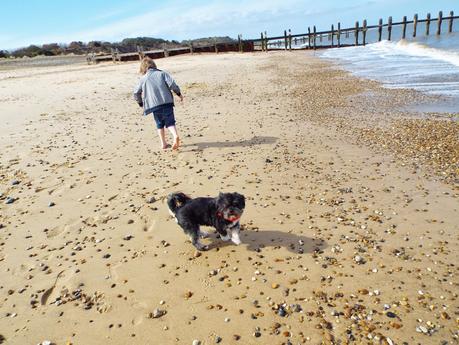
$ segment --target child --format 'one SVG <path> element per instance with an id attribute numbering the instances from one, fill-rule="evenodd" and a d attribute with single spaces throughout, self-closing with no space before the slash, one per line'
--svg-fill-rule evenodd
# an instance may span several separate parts
<path id="1" fill-rule="evenodd" d="M 146 57 L 141 60 L 140 71 L 142 75 L 139 83 L 134 92 L 134 97 L 137 102 L 144 110 L 144 115 L 153 114 L 157 127 L 162 147 L 162 149 L 166 149 L 170 147 L 166 142 L 165 131 L 165 127 L 169 130 L 173 137 L 173 144 L 172 149 L 177 150 L 180 144 L 180 140 L 175 126 L 174 109 L 174 99 L 171 90 L 183 101 L 183 97 L 179 87 L 167 72 L 159 70 L 153 60 L 148 57 Z"/>

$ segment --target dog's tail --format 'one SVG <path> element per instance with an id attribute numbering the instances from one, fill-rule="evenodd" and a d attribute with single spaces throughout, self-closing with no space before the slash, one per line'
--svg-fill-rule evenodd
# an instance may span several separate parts
<path id="1" fill-rule="evenodd" d="M 181 192 L 175 192 L 177 193 L 172 193 L 168 195 L 167 200 L 167 204 L 171 212 L 174 214 L 182 207 L 191 199 L 190 197 Z"/>

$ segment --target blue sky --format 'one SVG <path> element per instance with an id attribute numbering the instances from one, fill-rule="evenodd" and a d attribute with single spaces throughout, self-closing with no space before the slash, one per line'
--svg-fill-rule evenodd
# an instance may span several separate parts
<path id="1" fill-rule="evenodd" d="M 11 49 L 26 46 L 30 44 L 56 43 L 67 43 L 74 40 L 84 41 L 99 40 L 115 41 L 128 37 L 146 36 L 180 40 L 193 38 L 228 35 L 235 38 L 241 33 L 245 39 L 259 37 L 260 32 L 266 30 L 269 35 L 281 35 L 284 29 L 291 28 L 293 33 L 305 33 L 308 26 L 316 25 L 319 30 L 328 29 L 332 23 L 342 22 L 342 26 L 351 26 L 358 20 L 367 19 L 369 24 L 375 24 L 380 16 L 385 20 L 391 14 L 396 21 L 404 15 L 410 17 L 417 12 L 422 19 L 428 11 L 435 17 L 440 9 L 447 15 L 451 9 L 459 15 L 459 0 L 347 0 L 221 0 L 217 1 L 189 0 L 156 1 L 152 0 L 109 1 L 95 0 L 64 1 L 60 0 L 32 0 L 12 1 L 2 0 L 0 15 L 0 49 Z"/>

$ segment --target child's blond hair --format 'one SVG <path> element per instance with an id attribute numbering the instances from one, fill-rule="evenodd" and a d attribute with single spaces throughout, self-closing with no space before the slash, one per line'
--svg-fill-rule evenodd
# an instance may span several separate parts
<path id="1" fill-rule="evenodd" d="M 153 59 L 152 59 L 149 57 L 145 57 L 141 60 L 140 67 L 140 74 L 144 74 L 151 68 L 157 68 L 156 64 Z"/>

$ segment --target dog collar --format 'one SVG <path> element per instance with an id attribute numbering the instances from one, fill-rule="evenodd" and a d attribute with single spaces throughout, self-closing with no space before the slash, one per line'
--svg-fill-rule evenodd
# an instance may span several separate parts
<path id="1" fill-rule="evenodd" d="M 225 218 L 221 212 L 217 212 L 217 216 L 221 218 L 222 218 L 227 221 L 234 222 L 240 219 L 240 216 L 234 216 L 227 218 Z"/>

